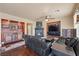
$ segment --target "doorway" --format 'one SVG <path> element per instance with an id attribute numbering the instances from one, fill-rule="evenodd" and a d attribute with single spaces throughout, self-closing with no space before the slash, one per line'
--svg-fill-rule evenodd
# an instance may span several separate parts
<path id="1" fill-rule="evenodd" d="M 32 35 L 32 23 L 27 23 L 27 35 Z"/>

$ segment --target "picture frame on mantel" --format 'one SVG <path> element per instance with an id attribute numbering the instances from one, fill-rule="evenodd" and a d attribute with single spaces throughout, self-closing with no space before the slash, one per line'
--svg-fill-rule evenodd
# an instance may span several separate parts
<path id="1" fill-rule="evenodd" d="M 77 15 L 77 21 L 75 22 L 79 23 L 79 15 Z"/>

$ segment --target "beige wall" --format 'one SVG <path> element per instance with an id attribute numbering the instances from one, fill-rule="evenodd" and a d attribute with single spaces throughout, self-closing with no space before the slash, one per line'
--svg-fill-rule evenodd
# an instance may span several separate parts
<path id="1" fill-rule="evenodd" d="M 62 35 L 62 29 L 70 29 L 74 28 L 74 22 L 72 21 L 74 21 L 72 17 L 64 17 L 62 18 L 54 19 L 50 19 L 50 21 L 43 21 L 44 33 L 45 38 L 46 36 L 46 29 L 47 31 L 46 27 L 46 23 L 50 22 L 61 21 L 61 37 Z"/>

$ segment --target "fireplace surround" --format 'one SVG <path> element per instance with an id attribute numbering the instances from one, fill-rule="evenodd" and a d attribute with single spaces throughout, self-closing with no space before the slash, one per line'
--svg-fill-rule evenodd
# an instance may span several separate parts
<path id="1" fill-rule="evenodd" d="M 56 36 L 60 36 L 60 21 L 55 21 L 57 22 L 53 22 L 47 23 L 47 35 Z"/>

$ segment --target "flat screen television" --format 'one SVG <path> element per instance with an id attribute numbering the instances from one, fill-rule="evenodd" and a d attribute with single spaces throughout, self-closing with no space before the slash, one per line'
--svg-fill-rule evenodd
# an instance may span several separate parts
<path id="1" fill-rule="evenodd" d="M 51 32 L 54 31 L 58 31 L 59 29 L 59 27 L 58 26 L 50 25 L 48 28 L 49 33 L 51 30 Z"/>
<path id="2" fill-rule="evenodd" d="M 52 25 L 48 26 L 48 35 L 60 36 L 60 29 L 58 25 Z"/>

